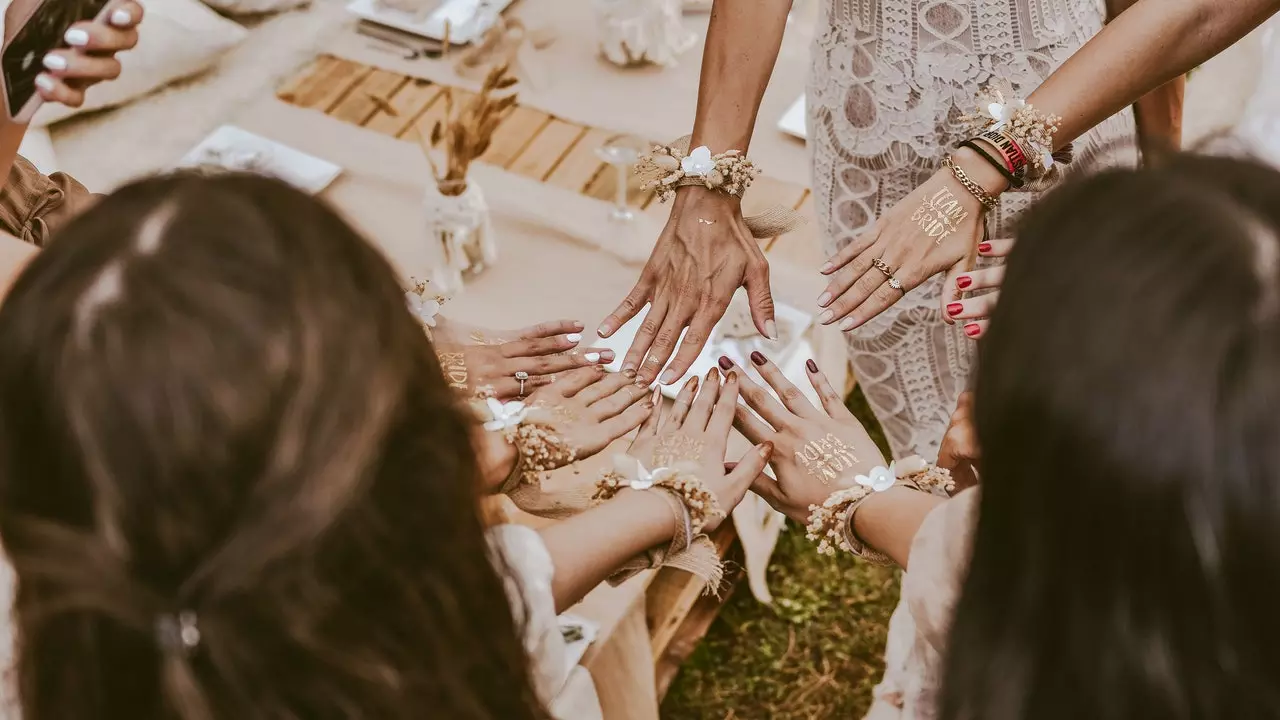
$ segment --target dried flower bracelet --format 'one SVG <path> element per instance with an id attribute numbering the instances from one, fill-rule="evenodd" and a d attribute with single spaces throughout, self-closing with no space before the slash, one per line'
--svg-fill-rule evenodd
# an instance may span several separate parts
<path id="1" fill-rule="evenodd" d="M 754 163 L 738 150 L 730 150 L 713 155 L 707 146 L 694 147 L 686 156 L 677 146 L 656 145 L 650 153 L 641 156 L 636 168 L 636 173 L 651 178 L 642 183 L 641 190 L 654 189 L 659 202 L 664 202 L 673 197 L 677 188 L 687 186 L 701 186 L 741 198 L 759 172 Z"/>
<path id="2" fill-rule="evenodd" d="M 596 484 L 596 491 L 592 499 L 597 503 L 610 499 L 623 489 L 630 489 L 642 491 L 656 489 L 675 496 L 688 512 L 688 526 L 680 530 L 681 535 L 692 537 L 700 534 L 708 521 L 726 516 L 716 498 L 694 474 L 679 466 L 672 468 L 659 467 L 651 471 L 635 461 L 636 473 L 623 472 L 617 467 L 604 470 Z"/>
<path id="3" fill-rule="evenodd" d="M 516 485 L 515 478 L 527 484 L 538 485 L 550 471 L 572 464 L 577 458 L 577 450 L 565 440 L 555 428 L 549 425 L 531 420 L 529 414 L 530 408 L 520 401 L 502 402 L 492 397 L 471 402 L 486 431 L 502 433 L 505 440 L 517 449 L 517 460 L 511 474 L 503 484 L 505 493 Z"/>
<path id="4" fill-rule="evenodd" d="M 1007 80 L 999 79 L 981 90 L 976 97 L 977 111 L 961 118 L 975 130 L 976 136 L 969 139 L 987 142 L 1003 159 L 1010 174 L 1020 179 L 1039 180 L 1048 178 L 1059 163 L 1066 164 L 1072 160 L 1071 144 L 1055 151 L 1054 138 L 1062 118 L 1050 113 L 1044 113 L 1022 99 L 1014 96 L 1012 85 Z"/>
<path id="5" fill-rule="evenodd" d="M 928 463 L 915 455 L 892 463 L 888 467 L 876 466 L 866 476 L 858 475 L 854 486 L 834 492 L 820 505 L 811 505 L 806 536 L 817 544 L 819 554 L 834 555 L 837 549 L 851 553 L 875 564 L 892 565 L 892 559 L 878 551 L 866 546 L 853 531 L 853 517 L 860 505 L 875 494 L 899 486 L 926 493 L 950 495 L 956 487 L 948 471 Z"/>

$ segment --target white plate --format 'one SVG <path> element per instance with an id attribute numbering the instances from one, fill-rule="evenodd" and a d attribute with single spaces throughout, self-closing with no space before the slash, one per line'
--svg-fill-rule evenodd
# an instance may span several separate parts
<path id="1" fill-rule="evenodd" d="M 778 128 L 783 132 L 803 140 L 807 138 L 805 125 L 806 115 L 806 107 L 805 98 L 802 94 L 787 110 L 779 121 Z"/>
<path id="2" fill-rule="evenodd" d="M 340 174 L 341 168 L 337 165 L 231 125 L 223 125 L 213 132 L 188 153 L 178 164 L 182 167 L 214 167 L 230 170 L 254 172 L 278 178 L 312 194 L 320 193 Z"/>
<path id="3" fill-rule="evenodd" d="M 376 0 L 352 0 L 347 6 L 347 11 L 362 19 L 415 35 L 435 40 L 444 40 L 446 23 L 449 23 L 449 37 L 451 44 L 467 44 L 482 36 L 492 25 L 498 14 L 507 8 L 513 0 L 443 0 L 437 8 L 426 13 L 408 13 L 383 6 Z"/>

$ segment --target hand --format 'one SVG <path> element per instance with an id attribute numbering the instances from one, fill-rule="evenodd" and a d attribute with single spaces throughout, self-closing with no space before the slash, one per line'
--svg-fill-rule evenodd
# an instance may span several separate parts
<path id="1" fill-rule="evenodd" d="M 74 23 L 67 34 L 67 38 L 82 38 L 82 42 L 49 52 L 42 61 L 46 71 L 37 76 L 36 85 L 38 93 L 45 102 L 54 102 L 77 108 L 83 104 L 86 89 L 97 83 L 118 78 L 122 67 L 114 55 L 133 49 L 138 41 L 137 25 L 142 21 L 144 12 L 140 4 L 131 0 L 114 0 L 108 7 L 105 23 L 91 20 Z M 20 24 L 38 4 L 40 0 L 15 0 L 5 12 L 5 36 L 7 42 L 19 30 Z"/>
<path id="2" fill-rule="evenodd" d="M 548 426 L 575 451 L 574 460 L 582 460 L 598 453 L 615 440 L 635 429 L 652 413 L 657 392 L 651 396 L 647 388 L 638 387 L 628 377 L 615 373 L 607 373 L 602 366 L 578 368 L 563 374 L 553 382 L 538 389 L 525 402 L 528 412 L 526 420 Z M 492 491 L 497 489 L 507 477 L 515 461 L 515 448 L 505 440 L 502 432 L 482 432 L 483 436 L 477 441 L 482 472 L 486 487 Z"/>
<path id="3" fill-rule="evenodd" d="M 976 429 L 973 422 L 973 392 L 967 391 L 960 395 L 956 409 L 951 416 L 950 423 L 943 437 L 937 461 L 938 466 L 951 471 L 951 477 L 955 482 L 957 491 L 976 485 L 979 480 L 975 462 L 980 458 Z"/>
<path id="4" fill-rule="evenodd" d="M 960 300 L 961 294 L 1000 288 L 1004 274 L 1004 265 L 998 265 L 984 269 L 959 272 L 953 269 L 948 275 L 942 296 L 942 311 L 945 322 L 966 321 L 963 328 L 968 337 L 976 339 L 984 334 L 989 324 L 989 318 L 998 300 L 999 292 L 995 291 L 976 297 Z M 978 245 L 978 255 L 985 257 L 1006 257 L 1012 249 L 1015 240 L 985 240 Z"/>
<path id="5" fill-rule="evenodd" d="M 822 324 L 829 325 L 844 318 L 839 327 L 843 332 L 853 330 L 878 315 L 933 275 L 950 268 L 959 268 L 968 260 L 984 233 L 984 209 L 979 201 L 960 184 L 948 169 L 942 168 L 883 215 L 871 230 L 861 235 L 826 262 L 820 271 L 832 279 L 818 299 L 818 305 L 826 309 L 818 317 Z M 970 177 L 990 192 L 997 193 L 1004 189 L 1004 179 L 971 150 L 963 148 L 953 154 L 954 160 Z M 956 201 L 956 212 L 963 212 L 951 233 L 936 239 L 920 226 L 936 213 L 917 214 L 936 200 L 941 205 Z M 901 285 L 901 290 L 890 287 L 888 276 L 872 264 L 877 259 L 883 261 Z"/>
<path id="6" fill-rule="evenodd" d="M 776 509 L 802 524 L 807 523 L 811 505 L 819 505 L 837 490 L 853 486 L 857 475 L 885 462 L 877 447 L 812 360 L 807 363 L 808 379 L 821 398 L 822 409 L 815 408 L 772 362 L 757 352 L 752 354 L 751 361 L 770 387 L 777 393 L 776 397 L 739 372 L 742 395 L 748 407 L 737 406 L 734 425 L 753 443 L 772 442 L 776 450 L 770 463 L 777 478 L 776 482 L 761 473 L 751 488 Z M 734 367 L 730 358 L 721 357 L 721 367 Z"/>
<path id="7" fill-rule="evenodd" d="M 755 326 L 765 337 L 776 338 L 774 308 L 770 291 L 768 261 L 743 221 L 739 199 L 697 186 L 680 188 L 669 219 L 636 285 L 613 313 L 602 322 L 597 333 L 607 338 L 649 303 L 650 309 L 621 365 L 624 373 L 636 371 L 637 381 L 647 385 L 655 379 L 680 342 L 679 350 L 659 381 L 667 385 L 683 375 L 693 363 L 739 287 L 745 285 Z"/>
<path id="8" fill-rule="evenodd" d="M 579 348 L 583 323 L 569 320 L 552 321 L 499 334 L 462 325 L 437 317 L 433 338 L 446 378 L 453 387 L 469 396 L 477 394 L 491 394 L 499 399 L 513 399 L 521 396 L 521 383 L 516 377 L 516 372 L 526 372 L 529 377 L 523 384 L 524 395 L 555 380 L 558 373 L 589 366 L 607 364 L 615 358 L 612 350 L 592 348 Z"/>
<path id="9" fill-rule="evenodd" d="M 772 445 L 765 442 L 748 451 L 732 469 L 726 468 L 724 462 L 727 444 L 738 396 L 737 374 L 730 374 L 721 387 L 719 372 L 713 368 L 706 377 L 700 392 L 698 378 L 690 378 L 680 392 L 671 410 L 664 415 L 661 409 L 651 414 L 641 427 L 628 452 L 649 470 L 685 462 L 698 464 L 697 476 L 716 498 L 720 508 L 727 516 L 742 499 L 756 476 L 762 472 L 772 452 Z M 708 519 L 704 531 L 714 530 L 724 518 Z"/>

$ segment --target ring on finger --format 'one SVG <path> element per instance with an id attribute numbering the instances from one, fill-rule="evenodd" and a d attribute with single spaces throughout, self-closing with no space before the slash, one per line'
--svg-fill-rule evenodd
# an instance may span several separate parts
<path id="1" fill-rule="evenodd" d="M 874 268 L 880 271 L 888 280 L 889 286 L 895 290 L 905 292 L 901 283 L 895 276 L 893 270 L 881 258 L 876 258 L 871 261 Z"/>
<path id="2" fill-rule="evenodd" d="M 523 398 L 525 394 L 525 384 L 529 379 L 529 374 L 525 371 L 517 371 L 514 373 L 514 377 L 519 383 L 519 397 Z"/>

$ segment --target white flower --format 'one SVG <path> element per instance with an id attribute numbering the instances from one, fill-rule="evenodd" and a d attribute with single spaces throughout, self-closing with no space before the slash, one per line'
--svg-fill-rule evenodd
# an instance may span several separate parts
<path id="1" fill-rule="evenodd" d="M 492 418 L 484 423 L 484 429 L 491 432 L 513 428 L 519 425 L 526 417 L 528 409 L 522 401 L 511 401 L 504 403 L 492 397 L 486 399 L 485 403 Z"/>
<path id="2" fill-rule="evenodd" d="M 894 463 L 890 463 L 889 467 L 879 466 L 874 467 L 868 475 L 857 475 L 854 480 L 860 485 L 869 487 L 876 492 L 880 492 L 888 489 L 894 485 L 897 480 Z"/>
<path id="3" fill-rule="evenodd" d="M 716 163 L 711 157 L 710 149 L 706 146 L 701 146 L 692 150 L 690 154 L 681 161 L 682 170 L 686 176 L 699 177 L 704 177 L 716 168 Z"/>
<path id="4" fill-rule="evenodd" d="M 1047 170 L 1052 168 L 1055 162 L 1052 152 L 1045 151 L 1041 156 L 1042 167 Z"/>
<path id="5" fill-rule="evenodd" d="M 648 490 L 671 473 L 671 469 L 664 467 L 655 468 L 651 471 L 643 466 L 639 460 L 630 456 L 618 454 L 614 456 L 614 468 L 617 473 L 628 480 L 628 486 L 635 490 Z"/>
<path id="6" fill-rule="evenodd" d="M 1001 126 L 1009 122 L 1017 111 L 1024 108 L 1026 104 L 1024 100 L 1016 98 L 1004 103 L 994 102 L 989 104 L 987 108 L 988 112 L 996 122 L 997 126 Z"/>
<path id="7" fill-rule="evenodd" d="M 895 476 L 899 478 L 905 478 L 923 472 L 928 469 L 928 464 L 924 459 L 917 455 L 913 455 L 897 461 L 893 464 L 895 471 Z"/>
<path id="8" fill-rule="evenodd" d="M 405 293 L 407 305 L 410 311 L 419 322 L 428 327 L 434 328 L 436 324 L 436 318 L 441 308 L 441 303 L 439 299 L 434 297 L 424 297 L 412 291 Z"/>

